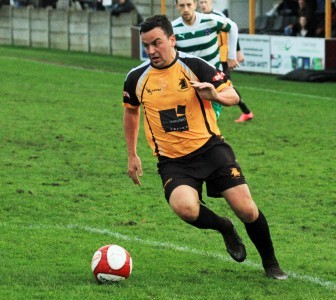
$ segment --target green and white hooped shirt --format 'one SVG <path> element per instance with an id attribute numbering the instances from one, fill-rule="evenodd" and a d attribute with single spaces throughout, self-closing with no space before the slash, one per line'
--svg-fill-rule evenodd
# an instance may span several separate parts
<path id="1" fill-rule="evenodd" d="M 193 25 L 189 26 L 184 23 L 181 16 L 172 22 L 174 33 L 176 37 L 176 49 L 201 58 L 213 65 L 217 68 L 221 69 L 218 44 L 218 38 L 217 36 L 220 31 L 230 31 L 231 25 L 226 22 L 226 18 L 212 14 L 206 14 L 195 12 L 196 19 Z"/>

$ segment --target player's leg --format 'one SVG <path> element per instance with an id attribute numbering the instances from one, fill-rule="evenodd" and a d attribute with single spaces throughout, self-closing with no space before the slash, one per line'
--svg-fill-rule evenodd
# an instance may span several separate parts
<path id="1" fill-rule="evenodd" d="M 200 209 L 200 204 L 198 198 L 198 194 L 197 190 L 187 185 L 178 185 L 172 192 L 169 198 L 169 205 L 178 216 L 183 220 L 189 223 L 194 222 L 198 218 Z"/>
<path id="2" fill-rule="evenodd" d="M 239 101 L 237 105 L 238 105 L 242 112 L 241 117 L 240 115 L 239 119 L 235 120 L 235 122 L 244 122 L 250 120 L 254 117 L 253 113 L 250 111 L 246 104 L 242 99 L 240 93 L 236 90 L 239 96 Z M 223 71 L 227 78 L 231 80 L 231 71 L 229 67 L 227 62 L 222 62 L 222 65 Z"/>
<path id="3" fill-rule="evenodd" d="M 252 198 L 247 184 L 242 184 L 226 190 L 222 194 L 230 206 L 237 216 L 245 225 L 246 230 L 252 242 L 253 242 L 261 257 L 263 266 L 268 277 L 279 279 L 287 279 L 287 275 L 282 271 L 276 258 L 272 241 L 268 224 L 266 219 L 262 212 L 257 207 Z"/>
<path id="4" fill-rule="evenodd" d="M 246 257 L 246 250 L 231 221 L 227 218 L 218 216 L 218 215 L 204 205 L 200 204 L 198 191 L 192 187 L 187 185 L 178 185 L 172 192 L 169 198 L 169 204 L 175 213 L 183 220 L 191 225 L 201 229 L 211 229 L 219 231 L 222 235 L 228 252 L 235 261 L 242 262 Z"/>
<path id="5" fill-rule="evenodd" d="M 253 114 L 247 106 L 245 102 L 242 100 L 241 96 L 237 90 L 236 90 L 239 96 L 239 100 L 238 105 L 239 107 L 242 112 L 241 116 L 236 120 L 234 121 L 237 122 L 244 122 L 252 119 L 254 116 Z M 222 66 L 224 74 L 230 79 L 231 79 L 231 71 L 229 67 L 228 66 L 227 62 L 222 62 Z M 244 61 L 244 57 L 241 51 L 237 48 L 237 60 L 240 62 Z M 238 44 L 237 46 L 240 44 L 238 42 Z"/>
<path id="6" fill-rule="evenodd" d="M 226 62 L 221 62 L 223 70 L 223 72 L 226 76 L 229 80 L 230 79 L 231 73 L 231 71 L 229 67 L 228 68 L 228 63 Z"/>
<path id="7" fill-rule="evenodd" d="M 254 118 L 254 116 L 253 114 L 247 106 L 246 104 L 241 97 L 240 93 L 236 90 L 239 96 L 239 101 L 237 105 L 238 105 L 242 112 L 241 116 L 237 119 L 236 118 L 235 122 L 243 122 L 248 121 Z"/>
<path id="8" fill-rule="evenodd" d="M 241 184 L 228 189 L 221 193 L 228 203 L 231 208 L 240 220 L 245 223 L 250 223 L 256 220 L 258 216 L 258 208 L 253 200 L 248 187 L 247 184 Z"/>

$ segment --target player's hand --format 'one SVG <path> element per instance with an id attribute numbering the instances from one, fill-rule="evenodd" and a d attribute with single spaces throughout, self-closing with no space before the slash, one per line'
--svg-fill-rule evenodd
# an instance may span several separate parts
<path id="1" fill-rule="evenodd" d="M 244 62 L 245 58 L 243 53 L 240 49 L 236 54 L 237 54 L 237 59 L 238 63 L 240 63 Z"/>
<path id="2" fill-rule="evenodd" d="M 191 86 L 193 87 L 202 99 L 206 99 L 211 101 L 215 101 L 218 100 L 218 94 L 213 84 L 206 82 L 190 81 Z"/>
<path id="3" fill-rule="evenodd" d="M 231 70 L 232 69 L 239 67 L 239 63 L 238 63 L 237 59 L 229 59 L 227 60 L 228 66 Z"/>
<path id="4" fill-rule="evenodd" d="M 132 180 L 134 183 L 135 184 L 141 186 L 140 178 L 138 177 L 143 175 L 140 158 L 136 155 L 134 156 L 129 156 L 128 159 L 128 175 Z"/>

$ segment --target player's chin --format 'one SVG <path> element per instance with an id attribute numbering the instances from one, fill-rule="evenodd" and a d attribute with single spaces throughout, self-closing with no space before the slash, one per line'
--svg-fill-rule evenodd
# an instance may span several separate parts
<path id="1" fill-rule="evenodd" d="M 152 64 L 152 65 L 158 68 L 164 66 L 164 62 L 159 58 L 152 58 L 150 59 Z"/>

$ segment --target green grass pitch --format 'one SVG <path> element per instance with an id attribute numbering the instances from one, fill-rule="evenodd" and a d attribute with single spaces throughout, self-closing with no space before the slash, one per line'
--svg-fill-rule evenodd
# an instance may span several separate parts
<path id="1" fill-rule="evenodd" d="M 142 128 L 138 146 L 144 172 L 141 188 L 134 186 L 126 174 L 127 161 L 122 126 L 122 88 L 126 73 L 140 62 L 130 59 L 59 51 L 37 50 L 22 48 L 0 47 L 0 299 L 201 299 L 287 299 L 336 299 L 336 247 L 335 140 L 336 85 L 332 83 L 314 84 L 282 81 L 273 76 L 233 72 L 233 82 L 256 117 L 244 125 L 233 122 L 240 114 L 238 107 L 224 108 L 219 124 L 223 134 L 233 148 L 247 178 L 253 197 L 268 219 L 277 255 L 282 266 L 289 273 L 289 279 L 283 282 L 267 279 L 264 275 L 257 252 L 249 240 L 241 222 L 236 218 L 223 200 L 205 198 L 207 205 L 218 213 L 232 218 L 246 245 L 248 253 L 247 261 L 239 265 L 230 258 L 226 252 L 220 235 L 213 231 L 196 230 L 178 219 L 167 205 L 156 169 L 156 161 L 145 141 Z M 121 283 L 107 286 L 95 284 L 90 265 L 92 255 L 100 247 L 111 242 L 126 248 L 132 255 L 134 267 L 131 277 Z"/>

